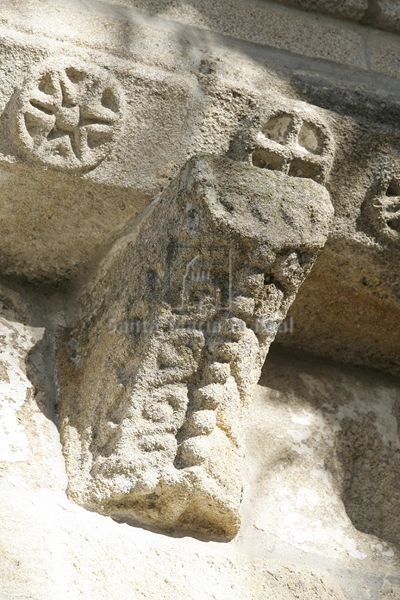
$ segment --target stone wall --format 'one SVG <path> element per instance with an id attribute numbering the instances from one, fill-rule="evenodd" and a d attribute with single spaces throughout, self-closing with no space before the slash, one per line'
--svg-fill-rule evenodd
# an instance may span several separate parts
<path id="1" fill-rule="evenodd" d="M 0 272 L 0 600 L 105 598 L 281 600 L 396 600 L 400 598 L 399 439 L 400 306 L 399 11 L 396 1 L 223 0 L 9 0 L 0 7 Z"/>

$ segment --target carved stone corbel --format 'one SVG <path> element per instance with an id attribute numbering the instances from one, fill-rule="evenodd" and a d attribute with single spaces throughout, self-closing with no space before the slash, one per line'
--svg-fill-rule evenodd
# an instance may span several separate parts
<path id="1" fill-rule="evenodd" d="M 136 232 L 117 243 L 79 297 L 79 316 L 61 338 L 58 360 L 61 429 L 69 480 L 69 496 L 84 506 L 115 517 L 152 526 L 202 532 L 219 539 L 229 539 L 238 532 L 241 495 L 242 424 L 252 392 L 252 386 L 257 383 L 268 349 L 298 290 L 326 240 L 333 211 L 328 191 L 319 182 L 223 158 L 205 156 L 191 159 L 168 188 L 152 203 Z"/>

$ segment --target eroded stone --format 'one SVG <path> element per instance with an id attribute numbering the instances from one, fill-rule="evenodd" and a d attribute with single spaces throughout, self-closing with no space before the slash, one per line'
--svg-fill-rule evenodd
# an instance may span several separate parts
<path id="1" fill-rule="evenodd" d="M 14 140 L 19 152 L 31 160 L 37 161 L 56 168 L 72 170 L 89 170 L 98 165 L 111 150 L 113 141 L 120 129 L 124 110 L 124 99 L 122 91 L 116 80 L 109 72 L 94 65 L 89 65 L 75 59 L 65 57 L 61 60 L 48 61 L 38 67 L 23 83 L 14 100 L 13 115 L 11 126 L 14 131 Z"/>
<path id="2" fill-rule="evenodd" d="M 79 295 L 79 318 L 65 334 L 60 349 L 58 374 L 61 408 L 61 427 L 68 473 L 70 497 L 84 505 L 107 514 L 165 528 L 179 528 L 231 538 L 238 530 L 241 489 L 240 465 L 243 451 L 241 423 L 253 386 L 257 382 L 268 348 L 298 289 L 326 238 L 333 211 L 327 190 L 316 182 L 258 169 L 229 159 L 204 157 L 190 161 L 180 175 L 151 207 L 137 232 L 118 243 Z"/>

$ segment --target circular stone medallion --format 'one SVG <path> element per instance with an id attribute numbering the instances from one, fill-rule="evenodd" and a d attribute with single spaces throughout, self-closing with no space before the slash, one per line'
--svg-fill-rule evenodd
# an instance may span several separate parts
<path id="1" fill-rule="evenodd" d="M 17 108 L 15 117 L 16 133 L 16 142 L 19 149 L 26 157 L 50 166 L 70 170 L 90 170 L 97 166 L 108 154 L 121 127 L 124 108 L 124 102 L 122 92 L 115 78 L 106 70 L 93 65 L 83 64 L 73 59 L 65 59 L 56 63 L 46 63 L 33 75 L 26 80 L 17 98 Z"/>

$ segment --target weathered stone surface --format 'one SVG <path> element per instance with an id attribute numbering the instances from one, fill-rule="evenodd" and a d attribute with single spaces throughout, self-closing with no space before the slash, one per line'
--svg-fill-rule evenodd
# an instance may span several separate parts
<path id="1" fill-rule="evenodd" d="M 393 35 L 389 36 L 376 31 L 372 39 L 373 43 L 370 54 L 370 61 L 373 69 L 389 77 L 400 78 L 399 67 L 399 56 L 398 47 L 399 41 L 398 36 Z"/>
<path id="2" fill-rule="evenodd" d="M 28 597 L 38 600 L 52 600 L 56 597 L 77 599 L 84 594 L 95 600 L 116 595 L 123 600 L 131 600 L 133 592 L 137 598 L 205 598 L 259 600 L 267 595 L 288 600 L 371 600 L 396 600 L 400 586 L 398 548 L 386 535 L 397 532 L 397 511 L 390 518 L 388 505 L 382 505 L 379 492 L 385 485 L 395 488 L 398 435 L 393 417 L 399 398 L 399 380 L 371 371 L 318 361 L 313 356 L 288 354 L 271 350 L 261 382 L 256 389 L 246 419 L 246 455 L 243 473 L 242 527 L 238 536 L 226 545 L 187 537 L 168 537 L 116 522 L 77 506 L 65 497 L 63 481 L 50 477 L 44 455 L 35 455 L 35 463 L 26 464 L 24 477 L 1 478 L 0 578 L 2 595 L 6 600 Z M 57 465 L 60 454 L 59 440 L 41 427 L 37 430 L 31 427 L 31 416 L 25 412 L 22 423 L 30 445 L 39 437 L 47 443 L 47 460 Z M 363 451 L 365 442 L 375 451 L 371 461 L 372 472 L 360 478 L 367 457 Z M 32 485 L 29 472 L 33 465 L 43 475 L 40 489 Z M 387 501 L 396 499 L 396 494 L 388 494 Z M 374 486 L 377 479 L 384 484 Z"/>
<path id="3" fill-rule="evenodd" d="M 337 575 L 347 598 L 396 598 L 399 592 L 399 513 L 400 491 L 398 480 L 400 439 L 398 426 L 399 394 L 399 379 L 367 370 L 321 360 L 302 351 L 289 352 L 275 346 L 271 348 L 253 402 L 255 423 L 248 423 L 248 456 L 245 467 L 248 478 L 243 501 L 243 522 L 248 524 L 250 514 L 256 527 L 255 546 L 258 553 L 292 557 L 300 551 L 303 563 L 328 568 L 346 564 L 349 571 Z M 252 457 L 260 446 L 264 446 L 262 465 Z"/>
<path id="4" fill-rule="evenodd" d="M 307 10 L 325 13 L 333 15 L 339 18 L 343 18 L 358 21 L 363 18 L 368 8 L 368 0 L 343 0 L 339 2 L 336 0 L 279 0 L 277 1 L 287 5 L 296 7 Z"/>
<path id="5" fill-rule="evenodd" d="M 289 563 L 283 566 L 276 560 L 265 561 L 257 556 L 249 560 L 239 551 L 223 555 L 217 545 L 188 538 L 173 539 L 123 524 L 118 524 L 97 514 L 88 512 L 68 501 L 63 494 L 52 492 L 33 492 L 1 481 L 0 488 L 2 503 L 1 515 L 4 523 L 0 531 L 0 578 L 2 582 L 0 600 L 53 600 L 57 598 L 76 600 L 84 596 L 97 600 L 117 597 L 121 600 L 152 600 L 160 598 L 167 600 L 180 600 L 208 598 L 252 600 L 268 596 L 285 600 L 297 600 L 299 596 L 308 600 L 345 600 L 345 596 L 327 573 L 316 568 L 297 567 Z"/>
<path id="6" fill-rule="evenodd" d="M 344 0 L 339 2 L 335 0 L 276 0 L 277 2 L 309 11 L 328 14 L 340 19 L 346 19 L 354 21 L 380 29 L 396 32 L 400 32 L 400 8 L 397 0 Z"/>
<path id="7" fill-rule="evenodd" d="M 302 287 L 290 312 L 293 322 L 293 327 L 290 335 L 282 334 L 280 340 L 282 344 L 299 348 L 355 364 L 367 364 L 398 375 L 400 371 L 399 353 L 400 343 L 396 322 L 400 317 L 398 301 L 398 272 L 388 269 L 388 252 L 375 251 L 375 261 L 374 268 L 366 261 L 360 246 L 354 243 L 346 248 L 353 253 L 353 257 L 338 261 L 338 255 L 343 248 L 343 241 L 338 240 L 329 245 L 316 263 L 310 277 Z M 394 251 L 392 260 L 398 260 Z"/>
<path id="8" fill-rule="evenodd" d="M 268 348 L 300 285 L 325 242 L 333 212 L 326 189 L 313 181 L 224 159 L 206 158 L 190 161 L 175 182 L 153 204 L 138 231 L 119 244 L 105 260 L 94 280 L 81 293 L 78 322 L 63 340 L 58 376 L 61 408 L 61 426 L 70 481 L 68 494 L 79 502 L 112 515 L 169 528 L 178 527 L 230 537 L 237 532 L 241 491 L 240 460 L 242 455 L 241 422 L 253 385 L 257 382 Z"/>
<path id="9" fill-rule="evenodd" d="M 23 82 L 21 89 L 15 96 L 10 119 L 16 151 L 34 161 L 65 170 L 90 170 L 96 167 L 108 154 L 120 128 L 125 109 L 124 96 L 117 82 L 106 70 L 71 59 L 58 60 L 53 62 L 42 63 L 37 71 L 30 74 L 29 78 Z"/>
<path id="10" fill-rule="evenodd" d="M 376 370 L 400 374 L 399 200 L 400 146 L 399 73 L 400 37 L 375 28 L 396 28 L 397 3 L 352 1 L 279 3 L 265 0 L 9 0 L 0 6 L 0 275 L 0 359 L 0 599 L 116 598 L 206 599 L 399 600 L 399 381 Z M 316 248 L 297 250 L 314 237 L 309 224 L 323 212 L 329 194 L 336 211 L 327 242 L 308 274 Z M 252 393 L 268 346 L 293 297 L 297 296 L 276 340 L 287 348 L 269 356 L 261 385 Z M 250 278 L 229 278 L 229 255 L 238 268 Z M 139 525 L 168 528 L 168 535 L 143 531 Z M 181 240 L 196 237 L 196 256 Z M 70 497 L 99 514 L 91 513 L 64 496 L 68 484 Z M 230 290 L 234 293 L 225 313 L 220 309 Z M 372 370 L 343 366 L 342 362 L 372 366 Z M 308 221 L 303 210 L 310 201 L 314 211 Z M 205 539 L 181 537 L 183 528 Z M 208 215 L 204 223 L 197 220 L 199 208 Z M 62 449 L 67 457 L 69 481 L 65 472 Z M 103 514 L 128 522 L 120 525 Z"/>
<path id="11" fill-rule="evenodd" d="M 304 57 L 309 55 L 328 60 L 316 70 L 331 73 L 341 94 L 343 77 L 350 77 L 356 96 L 365 85 L 370 89 L 385 86 L 387 82 L 376 78 L 376 74 L 396 76 L 397 40 L 387 34 L 377 38 L 373 30 L 359 27 L 355 32 L 317 20 L 305 12 L 301 32 L 297 12 L 295 25 L 292 11 L 288 8 L 257 2 L 253 11 L 244 8 L 241 2 L 224 12 L 212 4 L 182 6 L 169 2 L 161 6 L 143 2 L 127 8 L 102 2 L 43 2 L 11 2 L 0 10 L 2 41 L 0 50 L 3 79 L 0 100 L 4 128 L 0 146 L 0 205 L 5 218 L 0 225 L 0 265 L 3 273 L 39 280 L 61 280 L 73 278 L 85 264 L 105 249 L 171 179 L 191 155 L 203 152 L 225 153 L 238 129 L 256 112 L 279 105 L 283 95 L 322 106 L 290 83 L 293 73 L 315 71 L 317 65 Z M 20 99 L 30 92 L 33 78 L 50 64 L 60 69 L 68 63 L 78 62 L 91 72 L 106 71 L 129 101 L 125 103 L 122 131 L 117 133 L 103 160 L 85 171 L 86 167 L 72 171 L 63 163 L 55 169 L 25 150 L 16 132 L 21 114 L 13 110 Z M 241 32 L 241 38 L 256 42 L 245 44 L 237 39 L 234 52 L 220 34 L 237 35 Z M 347 115 L 346 98 L 342 97 L 324 108 Z M 348 60 L 356 71 L 348 75 L 346 70 L 334 71 Z M 367 192 L 353 179 L 349 188 L 357 187 L 355 196 Z M 332 186 L 333 201 L 343 194 Z M 314 48 L 307 49 L 307 44 L 321 44 L 321 53 Z M 200 21 L 210 31 L 197 33 Z M 254 20 L 245 36 L 243 32 L 250 18 Z M 370 157 L 364 156 L 365 170 L 369 170 Z M 24 234 L 29 243 L 22 245 L 18 242 Z M 386 118 L 388 111 L 384 107 L 379 118 Z M 338 128 L 347 132 L 345 120 Z M 256 24 L 260 35 L 253 39 Z M 276 36 L 268 30 L 277 26 Z M 240 6 L 244 18 L 237 17 Z M 273 47 L 282 48 L 278 56 Z"/>
<path id="12" fill-rule="evenodd" d="M 34 0 L 22 5 L 19 0 L 13 0 L 12 7 L 5 11 L 4 20 L 26 31 L 33 30 L 47 33 L 50 22 L 54 28 L 54 35 L 62 33 L 63 39 L 99 46 L 125 53 L 139 46 L 132 37 L 146 25 L 154 23 L 155 30 L 163 29 L 180 30 L 182 25 L 194 28 L 193 35 L 201 42 L 207 43 L 207 35 L 203 31 L 210 31 L 250 42 L 288 50 L 295 53 L 359 67 L 366 67 L 362 31 L 343 28 L 340 22 L 321 18 L 317 20 L 314 15 L 298 12 L 294 22 L 292 13 L 274 2 L 247 0 L 245 5 L 239 0 L 227 0 L 223 10 L 211 0 L 123 0 L 116 2 L 105 2 L 94 0 L 85 3 L 74 0 Z M 67 21 L 71 24 L 71 29 L 66 30 L 59 22 L 60 11 L 65 13 Z M 130 42 L 127 49 L 126 38 Z"/>
<path id="13" fill-rule="evenodd" d="M 26 289 L 24 294 L 0 284 L 0 481 L 23 480 L 30 489 L 59 489 L 66 485 L 65 471 L 58 431 L 55 425 L 56 411 L 54 404 L 51 369 L 49 369 L 51 346 L 47 330 L 48 322 L 40 314 L 44 308 L 36 296 Z"/>
<path id="14" fill-rule="evenodd" d="M 365 22 L 372 26 L 384 29 L 389 31 L 400 32 L 400 8 L 399 3 L 395 0 L 374 0 L 370 4 L 370 11 L 366 14 Z"/>

